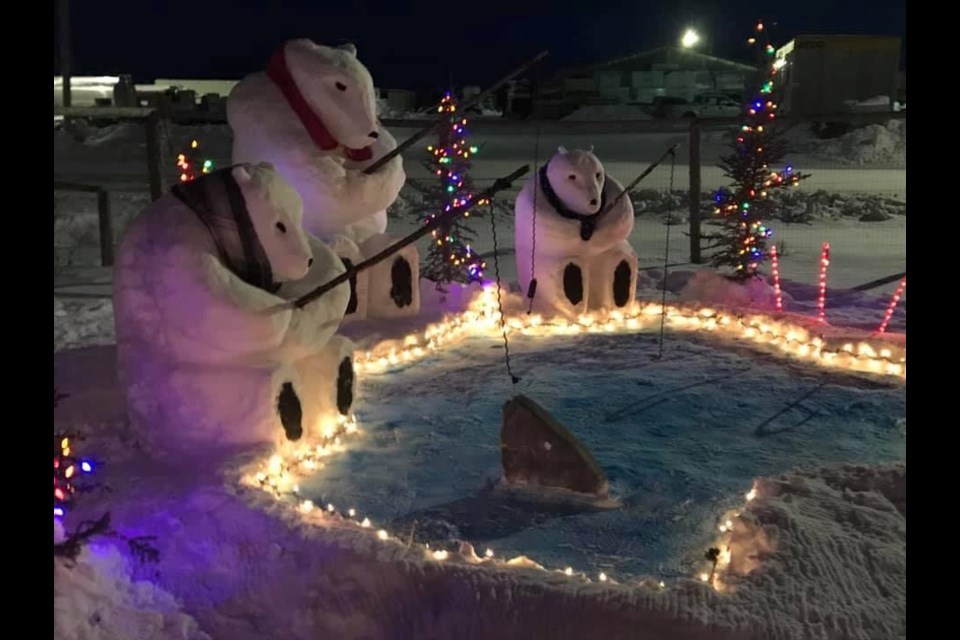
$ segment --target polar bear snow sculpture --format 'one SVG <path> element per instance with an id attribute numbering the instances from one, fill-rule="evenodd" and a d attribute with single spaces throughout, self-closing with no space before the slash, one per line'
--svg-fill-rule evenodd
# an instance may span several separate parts
<path id="1" fill-rule="evenodd" d="M 177 186 L 132 221 L 120 245 L 114 276 L 114 304 L 119 366 L 131 419 L 159 445 L 177 449 L 262 442 L 281 443 L 328 430 L 337 423 L 337 413 L 346 414 L 353 397 L 352 344 L 334 335 L 348 303 L 349 289 L 341 285 L 300 310 L 285 301 L 344 272 L 344 267 L 331 250 L 302 230 L 302 205 L 299 196 L 268 163 L 224 169 Z"/>
<path id="2" fill-rule="evenodd" d="M 627 240 L 634 226 L 633 205 L 628 197 L 621 198 L 602 218 L 597 216 L 624 189 L 619 182 L 605 174 L 603 166 L 591 150 L 567 150 L 561 146 L 558 152 L 527 181 L 515 201 L 515 238 L 517 273 L 521 287 L 527 292 L 532 278 L 538 280 L 533 302 L 537 312 L 573 317 L 589 310 L 624 308 L 634 302 L 637 276 L 637 255 Z"/>
<path id="3" fill-rule="evenodd" d="M 394 240 L 386 234 L 386 208 L 394 202 L 405 180 L 401 156 L 395 157 L 370 176 L 362 171 L 397 146 L 394 138 L 377 121 L 374 85 L 370 73 L 357 58 L 354 45 L 331 48 L 302 39 L 288 41 L 275 52 L 265 72 L 250 74 L 234 87 L 227 101 L 227 116 L 234 133 L 233 162 L 270 161 L 303 198 L 305 229 L 327 242 L 348 266 L 374 254 Z M 351 296 L 347 318 L 411 316 L 419 312 L 419 256 L 412 245 L 351 281 Z"/>

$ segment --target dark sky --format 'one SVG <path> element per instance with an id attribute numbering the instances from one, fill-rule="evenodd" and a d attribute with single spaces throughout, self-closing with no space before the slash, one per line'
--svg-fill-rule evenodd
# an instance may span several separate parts
<path id="1" fill-rule="evenodd" d="M 154 0 L 70 0 L 75 75 L 132 73 L 138 82 L 160 77 L 236 79 L 263 66 L 275 46 L 290 37 L 308 37 L 321 44 L 356 43 L 360 59 L 370 68 L 379 87 L 440 88 L 452 74 L 454 84 L 486 84 L 505 74 L 514 66 L 543 49 L 552 51 L 545 71 L 572 64 L 601 60 L 675 43 L 686 26 L 696 27 L 708 40 L 701 49 L 725 57 L 750 59 L 745 42 L 756 19 L 762 17 L 768 26 L 779 25 L 771 31 L 776 46 L 800 33 L 905 35 L 906 0 L 807 0 L 763 5 L 755 0 L 552 0 L 483 0 L 450 2 L 387 0 L 326 1 L 322 0 L 202 0 L 189 2 Z M 55 74 L 59 71 L 55 33 Z"/>

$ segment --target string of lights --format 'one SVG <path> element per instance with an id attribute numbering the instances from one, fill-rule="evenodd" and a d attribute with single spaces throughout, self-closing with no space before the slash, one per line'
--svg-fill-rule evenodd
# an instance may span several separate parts
<path id="1" fill-rule="evenodd" d="M 906 287 L 906 275 L 901 280 L 887 307 L 882 321 L 877 331 L 878 334 L 884 334 Z"/>
<path id="2" fill-rule="evenodd" d="M 826 303 L 827 281 L 827 275 L 830 262 L 830 247 L 828 242 L 824 242 L 821 249 L 820 262 L 818 281 L 818 299 L 817 297 L 818 322 L 822 324 L 826 322 Z"/>
<path id="3" fill-rule="evenodd" d="M 783 311 L 782 293 L 780 281 L 779 258 L 776 245 L 772 245 L 770 250 L 771 266 L 775 297 L 776 310 L 779 312 Z"/>
<path id="4" fill-rule="evenodd" d="M 88 460 L 78 458 L 74 456 L 70 437 L 62 434 L 54 434 L 54 517 L 61 517 L 65 515 L 67 505 L 77 491 L 76 479 L 82 474 L 93 473 L 93 463 Z"/>
<path id="5" fill-rule="evenodd" d="M 200 176 L 211 172 L 213 168 L 213 162 L 209 159 L 197 160 L 194 156 L 199 153 L 199 143 L 195 138 L 191 142 L 189 151 L 185 153 L 180 153 L 177 157 L 176 166 L 180 173 L 178 178 L 182 182 L 188 182 L 193 180 Z"/>
<path id="6" fill-rule="evenodd" d="M 813 319 L 776 317 L 758 313 L 742 313 L 690 306 L 668 306 L 665 311 L 660 304 L 636 301 L 629 309 L 582 315 L 574 321 L 526 313 L 523 298 L 516 294 L 507 294 L 505 319 L 497 303 L 495 286 L 489 285 L 479 292 L 466 310 L 398 340 L 388 340 L 354 356 L 357 374 L 389 371 L 396 366 L 414 362 L 469 336 L 498 337 L 502 319 L 505 330 L 532 336 L 576 335 L 583 333 L 633 332 L 655 328 L 663 313 L 669 323 L 676 330 L 705 331 L 766 346 L 789 356 L 804 359 L 816 365 L 894 377 L 903 381 L 906 377 L 906 347 L 884 342 L 877 336 L 834 344 L 837 339 L 818 335 L 810 325 Z M 292 497 L 292 506 L 305 521 L 324 526 L 339 523 L 371 535 L 382 544 L 419 548 L 424 559 L 439 562 L 450 561 L 546 571 L 584 581 L 620 584 L 606 573 L 591 574 L 571 568 L 549 569 L 525 556 L 502 560 L 489 548 L 479 557 L 469 543 L 462 543 L 458 550 L 432 549 L 427 545 L 412 545 L 411 540 L 377 527 L 353 506 L 343 511 L 330 502 L 324 508 L 300 496 L 300 481 L 323 467 L 327 459 L 346 450 L 345 438 L 362 432 L 353 416 L 341 416 L 323 427 L 319 444 L 285 443 L 277 453 L 241 471 L 243 485 L 259 488 L 285 503 Z M 723 576 L 735 551 L 728 536 L 738 521 L 740 511 L 725 515 L 720 524 L 721 539 L 714 545 L 716 553 L 709 556 L 710 569 L 696 576 L 719 592 L 725 590 Z M 637 584 L 656 589 L 666 588 L 663 581 L 645 579 Z M 745 496 L 748 504 L 759 496 L 756 484 Z M 820 333 L 828 328 L 816 325 Z"/>

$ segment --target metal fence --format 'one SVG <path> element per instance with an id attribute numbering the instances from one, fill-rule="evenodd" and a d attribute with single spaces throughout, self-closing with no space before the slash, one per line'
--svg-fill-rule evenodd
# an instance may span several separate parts
<path id="1" fill-rule="evenodd" d="M 813 283 L 816 279 L 819 250 L 824 241 L 832 244 L 832 286 L 845 288 L 905 270 L 906 204 L 905 113 L 895 114 L 849 114 L 802 119 L 783 118 L 791 145 L 788 161 L 811 177 L 781 199 L 780 218 L 770 221 L 783 258 L 784 278 Z M 699 230 L 710 230 L 712 191 L 730 182 L 716 165 L 722 155 L 731 151 L 735 120 L 598 122 L 566 121 L 525 122 L 476 119 L 470 123 L 471 140 L 480 147 L 471 176 L 479 188 L 525 164 L 541 165 L 562 145 L 571 148 L 594 148 L 609 174 L 626 184 L 675 143 L 679 145 L 674 163 L 669 159 L 652 172 L 632 194 L 638 221 L 633 239 L 644 267 L 663 263 L 668 223 L 670 227 L 669 262 L 708 263 L 710 250 L 700 251 Z M 188 126 L 166 121 L 149 109 L 71 109 L 68 117 L 122 122 L 93 132 L 93 142 L 79 143 L 63 132 L 55 140 L 55 180 L 97 185 L 113 191 L 158 195 L 177 178 L 173 158 L 195 138 L 201 141 L 203 153 L 220 166 L 229 164 L 231 136 L 224 121 Z M 411 187 L 428 184 L 432 179 L 415 147 L 403 155 Z M 425 123 L 401 120 L 384 122 L 399 141 L 408 137 Z M 114 231 L 121 234 L 125 220 L 135 214 L 119 203 Z M 54 216 L 67 216 L 79 202 L 61 202 Z M 518 188 L 499 197 L 508 206 Z M 127 206 L 141 206 L 146 200 L 133 197 Z M 481 234 L 477 250 L 489 251 Z M 404 191 L 416 202 L 416 188 Z"/>

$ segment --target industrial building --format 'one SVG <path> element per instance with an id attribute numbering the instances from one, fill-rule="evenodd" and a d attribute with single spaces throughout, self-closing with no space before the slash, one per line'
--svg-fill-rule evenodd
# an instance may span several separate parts
<path id="1" fill-rule="evenodd" d="M 582 106 L 627 104 L 652 105 L 660 98 L 690 101 L 702 93 L 722 93 L 738 98 L 755 79 L 757 71 L 755 66 L 720 58 L 680 47 L 667 46 L 607 61 L 564 70 L 540 88 L 535 111 L 541 117 L 562 117 Z"/>
<path id="2" fill-rule="evenodd" d="M 776 63 L 780 68 L 781 107 L 783 112 L 798 115 L 820 115 L 840 113 L 854 108 L 857 103 L 869 103 L 873 108 L 891 110 L 893 100 L 905 101 L 905 74 L 900 74 L 901 41 L 899 37 L 864 35 L 804 35 L 793 39 L 776 52 Z M 881 98 L 887 98 L 883 104 Z"/>

